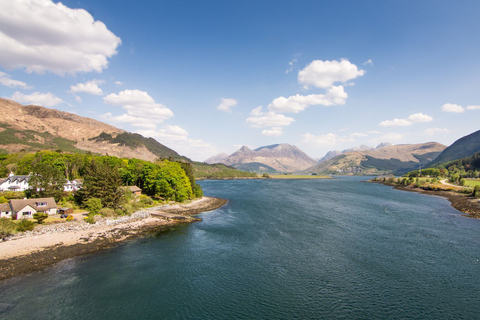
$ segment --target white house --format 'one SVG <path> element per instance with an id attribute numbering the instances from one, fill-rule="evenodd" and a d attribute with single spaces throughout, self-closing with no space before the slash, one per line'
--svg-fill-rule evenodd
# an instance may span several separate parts
<path id="1" fill-rule="evenodd" d="M 9 177 L 0 182 L 0 191 L 26 191 L 29 187 L 30 175 L 15 175 L 12 173 L 10 173 Z M 64 191 L 69 192 L 77 191 L 81 188 L 82 184 L 80 181 L 76 180 L 68 181 L 70 180 L 65 180 L 66 182 L 64 185 Z"/>
<path id="2" fill-rule="evenodd" d="M 0 203 L 0 218 L 8 218 L 8 219 L 12 218 L 12 209 L 9 203 Z"/>
<path id="3" fill-rule="evenodd" d="M 33 214 L 37 212 L 43 212 L 49 215 L 53 215 L 57 213 L 57 206 L 55 200 L 52 198 L 37 198 L 35 199 L 21 199 L 23 200 L 14 199 L 10 200 L 9 204 L 11 208 L 13 218 L 18 220 L 23 219 L 29 219 L 33 218 Z"/>
<path id="4" fill-rule="evenodd" d="M 9 177 L 4 180 L 0 185 L 0 191 L 24 191 L 28 189 L 29 185 L 30 176 L 28 175 L 15 175 L 12 173 L 10 173 Z"/>

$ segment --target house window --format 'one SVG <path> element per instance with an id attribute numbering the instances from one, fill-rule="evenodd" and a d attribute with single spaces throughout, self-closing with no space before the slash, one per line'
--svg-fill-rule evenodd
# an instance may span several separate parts
<path id="1" fill-rule="evenodd" d="M 47 203 L 45 202 L 41 202 L 43 203 L 35 203 L 37 207 L 38 205 L 39 207 L 42 206 L 47 206 Z"/>
<path id="2" fill-rule="evenodd" d="M 31 215 L 31 212 L 27 211 L 29 212 L 23 212 L 23 216 Z"/>

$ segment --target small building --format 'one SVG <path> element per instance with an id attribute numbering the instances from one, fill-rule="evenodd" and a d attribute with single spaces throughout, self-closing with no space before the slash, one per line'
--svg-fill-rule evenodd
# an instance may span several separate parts
<path id="1" fill-rule="evenodd" d="M 73 192 L 78 190 L 81 189 L 82 185 L 82 183 L 78 180 L 71 180 L 73 181 L 66 180 L 66 182 L 64 185 L 64 191 L 69 192 Z"/>
<path id="2" fill-rule="evenodd" d="M 9 203 L 0 203 L 0 218 L 8 218 L 8 219 L 12 218 L 12 211 L 11 207 Z"/>
<path id="3" fill-rule="evenodd" d="M 24 199 L 20 200 L 16 199 L 12 199 L 9 204 L 12 210 L 12 217 L 17 220 L 24 219 L 29 219 L 33 218 L 33 214 L 37 212 L 41 212 L 46 213 L 49 215 L 53 215 L 57 213 L 57 206 L 55 200 L 52 198 L 38 198 L 34 199 Z"/>
<path id="4" fill-rule="evenodd" d="M 142 189 L 136 186 L 128 186 L 127 189 L 128 189 L 135 195 L 140 195 L 142 191 Z"/>
<path id="5" fill-rule="evenodd" d="M 60 208 L 58 209 L 58 213 L 62 215 L 64 214 L 68 215 L 69 214 L 73 214 L 74 212 L 73 208 L 69 208 L 65 207 L 66 208 Z"/>

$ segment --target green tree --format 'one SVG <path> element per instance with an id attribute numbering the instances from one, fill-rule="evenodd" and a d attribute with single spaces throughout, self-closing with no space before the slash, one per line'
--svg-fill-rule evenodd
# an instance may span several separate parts
<path id="1" fill-rule="evenodd" d="M 89 198 L 85 203 L 85 205 L 88 210 L 90 215 L 94 215 L 98 213 L 102 208 L 102 203 L 101 199 L 97 198 Z"/>
<path id="2" fill-rule="evenodd" d="M 65 179 L 62 171 L 56 167 L 45 163 L 37 163 L 33 168 L 33 172 L 30 179 L 29 184 L 29 188 L 26 192 L 27 197 L 32 198 L 36 198 L 53 197 L 57 201 L 61 200 L 63 193 L 63 188 L 65 183 Z"/>
<path id="3" fill-rule="evenodd" d="M 38 224 L 43 224 L 44 220 L 46 220 L 48 218 L 48 214 L 46 213 L 41 212 L 37 212 L 33 214 L 33 218 L 36 220 L 37 220 Z"/>

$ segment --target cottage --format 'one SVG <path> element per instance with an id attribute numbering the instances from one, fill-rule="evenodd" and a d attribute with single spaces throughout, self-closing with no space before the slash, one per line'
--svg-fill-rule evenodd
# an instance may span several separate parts
<path id="1" fill-rule="evenodd" d="M 73 181 L 66 180 L 66 182 L 64 186 L 64 191 L 69 192 L 73 192 L 78 190 L 81 189 L 82 184 L 80 181 L 76 180 L 71 180 Z"/>
<path id="2" fill-rule="evenodd" d="M 38 198 L 34 199 L 24 199 L 22 200 L 12 199 L 9 204 L 12 210 L 12 215 L 13 219 L 28 219 L 33 218 L 33 214 L 37 212 L 41 212 L 46 213 L 49 215 L 53 215 L 57 213 L 57 206 L 55 200 L 52 198 Z"/>
<path id="3" fill-rule="evenodd" d="M 29 188 L 29 184 L 30 176 L 28 175 L 15 175 L 12 173 L 10 173 L 9 177 L 4 180 L 0 185 L 0 191 L 24 191 L 28 189 Z"/>
<path id="4" fill-rule="evenodd" d="M 12 218 L 12 211 L 11 206 L 7 203 L 0 203 L 0 218 Z"/>

